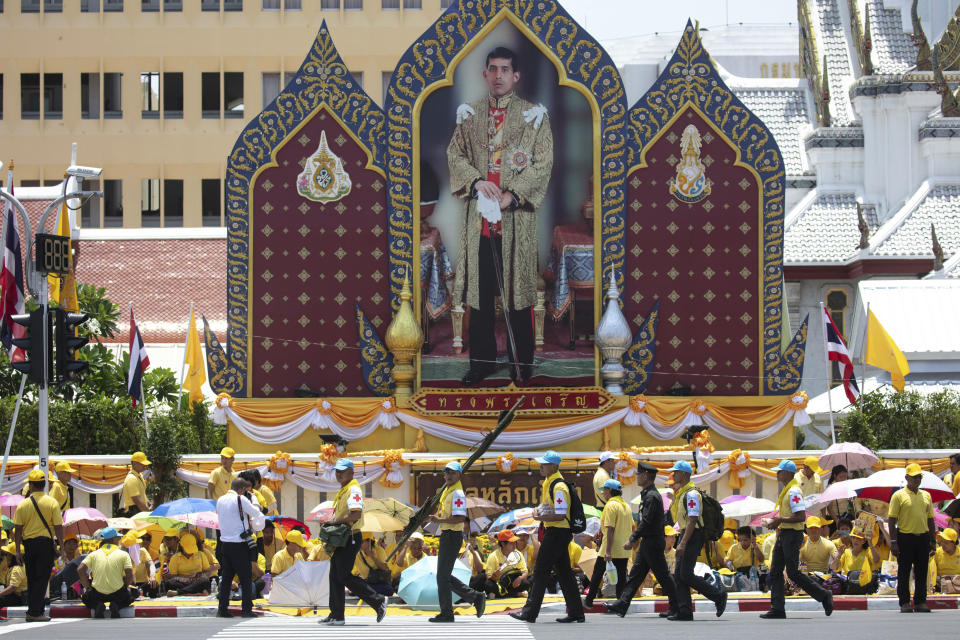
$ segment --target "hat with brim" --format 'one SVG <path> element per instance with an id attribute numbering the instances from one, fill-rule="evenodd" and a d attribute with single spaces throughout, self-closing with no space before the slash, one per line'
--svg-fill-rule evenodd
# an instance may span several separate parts
<path id="1" fill-rule="evenodd" d="M 60 472 L 71 473 L 76 473 L 76 470 L 72 468 L 69 462 L 65 461 L 61 461 L 56 464 L 55 468 L 55 472 L 60 473 Z"/>
<path id="2" fill-rule="evenodd" d="M 665 525 L 664 530 L 664 536 L 674 536 L 678 535 L 679 531 L 670 525 Z"/>
<path id="3" fill-rule="evenodd" d="M 809 528 L 818 528 L 822 527 L 824 523 L 821 520 L 818 516 L 810 516 L 806 518 L 805 526 Z"/>
<path id="4" fill-rule="evenodd" d="M 303 537 L 303 535 L 298 529 L 293 529 L 286 534 L 285 538 L 285 542 L 289 543 L 293 543 L 302 548 L 307 546 L 307 544 Z"/>
<path id="5" fill-rule="evenodd" d="M 598 464 L 601 464 L 607 461 L 616 459 L 616 456 L 610 451 L 605 451 L 600 454 Z"/>
<path id="6" fill-rule="evenodd" d="M 462 466 L 459 462 L 455 461 L 450 461 L 445 465 L 444 470 L 448 470 L 458 472 L 462 472 Z"/>
<path id="7" fill-rule="evenodd" d="M 773 468 L 773 471 L 787 471 L 792 473 L 796 473 L 797 469 L 796 464 L 792 461 L 788 459 L 782 459 L 777 466 Z"/>
<path id="8" fill-rule="evenodd" d="M 507 529 L 497 533 L 497 538 L 498 542 L 514 542 L 520 539 L 515 535 L 513 530 Z"/>
<path id="9" fill-rule="evenodd" d="M 637 463 L 637 469 L 638 473 L 652 473 L 656 474 L 658 471 L 657 467 L 647 462 L 641 461 Z"/>
<path id="10" fill-rule="evenodd" d="M 813 472 L 819 474 L 823 472 L 819 465 L 818 458 L 815 456 L 807 456 L 804 460 L 803 464 L 813 470 Z"/>
<path id="11" fill-rule="evenodd" d="M 180 550 L 188 554 L 193 554 L 197 553 L 198 549 L 196 539 L 192 536 L 185 536 L 180 539 Z"/>
<path id="12" fill-rule="evenodd" d="M 131 458 L 131 462 L 139 463 L 145 465 L 152 465 L 151 461 L 147 459 L 145 453 L 139 451 L 132 454 Z"/>
<path id="13" fill-rule="evenodd" d="M 233 448 L 229 447 L 223 447 L 220 453 L 220 457 L 231 458 L 235 458 L 235 452 Z"/>
<path id="14" fill-rule="evenodd" d="M 603 489 L 608 489 L 612 490 L 621 491 L 622 489 L 622 484 L 618 480 L 612 479 L 607 479 L 602 486 Z"/>
<path id="15" fill-rule="evenodd" d="M 692 474 L 693 470 L 689 462 L 682 460 L 678 460 L 667 470 L 670 472 L 675 472 L 677 471 L 685 473 Z"/>
<path id="16" fill-rule="evenodd" d="M 539 464 L 552 464 L 559 465 L 562 460 L 561 456 L 555 451 L 549 450 L 544 453 L 544 455 L 536 458 L 535 461 Z"/>
<path id="17" fill-rule="evenodd" d="M 956 530 L 951 528 L 947 528 L 949 529 L 945 529 L 938 534 L 943 540 L 955 543 L 958 541 L 958 534 Z"/>
<path id="18" fill-rule="evenodd" d="M 417 540 L 424 541 L 424 539 L 423 535 L 419 532 L 415 532 L 409 536 L 409 540 Z"/>
<path id="19" fill-rule="evenodd" d="M 334 470 L 337 471 L 351 470 L 354 469 L 354 465 L 353 461 L 347 458 L 341 458 L 336 461 L 334 466 Z"/>
<path id="20" fill-rule="evenodd" d="M 919 464 L 915 463 L 911 463 L 906 466 L 905 475 L 911 477 L 922 476 L 922 469 Z"/>
<path id="21" fill-rule="evenodd" d="M 119 537 L 117 530 L 113 527 L 106 527 L 101 529 L 99 533 L 99 538 L 102 540 L 110 540 L 114 538 Z"/>
<path id="22" fill-rule="evenodd" d="M 45 480 L 45 476 L 43 472 L 39 469 L 32 469 L 28 474 L 27 482 L 42 482 Z"/>

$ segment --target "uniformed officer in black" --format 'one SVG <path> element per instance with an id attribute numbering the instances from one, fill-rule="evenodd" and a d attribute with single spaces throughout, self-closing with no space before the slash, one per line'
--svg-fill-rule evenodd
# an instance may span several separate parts
<path id="1" fill-rule="evenodd" d="M 615 613 L 622 617 L 626 615 L 634 594 L 645 579 L 649 571 L 653 572 L 669 602 L 669 611 L 661 613 L 659 617 L 666 617 L 677 612 L 675 584 L 665 559 L 665 533 L 664 510 L 662 497 L 654 484 L 657 472 L 656 467 L 642 461 L 638 463 L 637 482 L 641 489 L 638 524 L 635 530 L 624 547 L 629 548 L 639 540 L 640 544 L 625 586 L 618 601 L 606 605 L 608 613 Z"/>

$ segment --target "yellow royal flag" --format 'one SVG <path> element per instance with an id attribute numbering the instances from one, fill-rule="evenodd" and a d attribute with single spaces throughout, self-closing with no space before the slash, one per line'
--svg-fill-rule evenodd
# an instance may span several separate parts
<path id="1" fill-rule="evenodd" d="M 873 312 L 868 311 L 868 320 L 867 338 L 865 352 L 865 363 L 889 371 L 891 375 L 892 386 L 899 392 L 903 392 L 905 384 L 905 377 L 909 372 L 908 362 L 899 348 L 877 319 Z"/>
<path id="2" fill-rule="evenodd" d="M 181 388 L 189 391 L 189 399 L 191 407 L 203 400 L 202 386 L 206 379 L 205 372 L 205 364 L 199 336 L 196 325 L 195 315 L 191 311 L 186 347 L 185 363 L 187 367 L 187 372 Z"/>
<path id="3" fill-rule="evenodd" d="M 869 585 L 872 580 L 872 572 L 870 563 L 868 557 L 865 557 L 860 573 L 859 578 L 859 583 L 861 586 L 865 586 Z M 869 554 L 869 551 L 866 552 Z"/>
<path id="4" fill-rule="evenodd" d="M 49 294 L 49 299 L 67 311 L 78 312 L 79 310 L 74 267 L 72 256 L 72 244 L 70 244 L 71 254 L 69 270 L 67 275 L 63 277 L 62 286 L 60 276 L 55 274 L 48 274 Z M 65 236 L 69 238 L 71 234 L 69 222 L 69 216 L 65 200 L 61 207 L 57 228 L 57 235 Z"/>

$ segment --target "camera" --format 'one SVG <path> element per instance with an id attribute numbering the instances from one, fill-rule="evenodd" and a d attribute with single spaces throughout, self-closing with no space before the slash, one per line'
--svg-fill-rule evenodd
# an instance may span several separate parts
<path id="1" fill-rule="evenodd" d="M 91 167 L 76 165 L 71 165 L 67 170 L 67 174 L 70 176 L 83 179 L 91 179 L 100 177 L 103 170 L 102 168 Z"/>

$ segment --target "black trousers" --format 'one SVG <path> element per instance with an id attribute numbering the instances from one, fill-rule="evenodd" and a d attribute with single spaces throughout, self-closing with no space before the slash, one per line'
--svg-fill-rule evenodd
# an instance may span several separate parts
<path id="1" fill-rule="evenodd" d="M 221 542 L 218 546 L 220 553 L 220 564 L 219 579 L 220 583 L 219 598 L 219 612 L 226 613 L 229 607 L 230 591 L 230 585 L 235 575 L 237 576 L 242 596 L 242 612 L 252 611 L 253 590 L 252 569 L 249 559 L 249 549 L 246 543 L 242 542 Z"/>
<path id="2" fill-rule="evenodd" d="M 110 594 L 103 594 L 92 587 L 85 590 L 81 597 L 83 604 L 90 609 L 95 609 L 99 604 L 109 602 L 111 603 L 111 611 L 127 607 L 133 603 L 134 599 L 129 587 L 124 587 Z"/>
<path id="3" fill-rule="evenodd" d="M 23 541 L 23 554 L 27 584 L 27 603 L 28 607 L 26 615 L 34 617 L 44 615 L 46 594 L 55 558 L 55 551 L 53 539 L 46 537 L 35 537 Z"/>
<path id="4" fill-rule="evenodd" d="M 823 602 L 828 596 L 829 592 L 810 577 L 799 570 L 799 552 L 804 540 L 803 530 L 781 529 L 777 530 L 777 539 L 772 553 L 769 574 L 767 579 L 770 590 L 770 610 L 781 612 L 785 610 L 784 578 L 783 574 L 785 569 L 790 580 L 801 587 L 804 591 L 818 602 Z"/>
<path id="5" fill-rule="evenodd" d="M 481 236 L 479 243 L 478 271 L 479 285 L 479 308 L 471 308 L 468 333 L 471 369 L 496 369 L 497 347 L 495 336 L 496 315 L 495 311 L 494 298 L 500 295 L 500 287 L 494 265 L 494 250 L 500 259 L 500 273 L 502 278 L 504 271 L 502 265 L 502 237 L 490 238 Z M 520 362 L 521 377 L 529 378 L 532 373 L 532 366 L 534 354 L 534 337 L 531 307 L 526 307 L 521 309 L 509 311 L 508 315 L 517 349 L 516 357 L 512 352 L 508 338 L 508 358 L 510 362 Z M 503 300 L 504 309 L 508 307 L 508 301 Z M 514 371 L 511 365 L 511 376 Z"/>
<path id="6" fill-rule="evenodd" d="M 182 580 L 167 580 L 165 586 L 167 590 L 172 590 L 176 591 L 178 595 L 190 595 L 199 594 L 210 589 L 210 578 L 200 578 L 192 581 L 186 582 Z"/>
<path id="7" fill-rule="evenodd" d="M 592 603 L 599 593 L 603 576 L 606 570 L 606 563 L 602 555 L 598 555 L 594 566 L 589 585 L 588 590 L 585 597 L 586 601 Z M 617 572 L 616 597 L 619 598 L 623 590 L 627 577 L 627 564 L 628 558 L 613 558 L 612 560 Z"/>
<path id="8" fill-rule="evenodd" d="M 461 545 L 463 541 L 463 533 L 459 531 L 445 530 L 440 533 L 438 546 L 436 582 L 437 580 L 440 615 L 453 616 L 452 592 L 456 592 L 459 598 L 472 603 L 476 600 L 480 593 L 466 585 L 452 574 L 453 567 L 459 554 Z"/>
<path id="9" fill-rule="evenodd" d="M 573 537 L 569 528 L 547 527 L 545 531 L 533 571 L 533 581 L 525 604 L 521 613 L 528 620 L 535 620 L 539 613 L 548 582 L 551 578 L 551 572 L 555 573 L 564 597 L 568 615 L 578 619 L 584 616 L 583 607 L 571 567 L 568 546 Z"/>
<path id="10" fill-rule="evenodd" d="M 646 578 L 651 570 L 668 599 L 670 611 L 676 612 L 678 608 L 675 583 L 668 567 L 665 556 L 665 536 L 644 536 L 641 541 L 630 572 L 622 591 L 618 596 L 618 601 L 612 606 L 626 611 L 630 604 L 637 590 Z"/>
<path id="11" fill-rule="evenodd" d="M 926 603 L 928 569 L 930 546 L 929 534 L 910 534 L 898 533 L 897 538 L 899 548 L 898 563 L 898 584 L 897 589 L 900 606 L 910 604 L 909 578 L 911 569 L 913 570 L 915 583 L 913 600 L 915 605 Z"/>
<path id="12" fill-rule="evenodd" d="M 676 558 L 674 577 L 676 588 L 677 613 L 682 616 L 692 615 L 692 600 L 690 592 L 691 587 L 715 603 L 721 599 L 722 592 L 699 576 L 694 573 L 694 568 L 705 540 L 702 530 L 695 528 L 684 550 L 684 554 Z"/>
<path id="13" fill-rule="evenodd" d="M 362 541 L 360 532 L 355 532 L 348 540 L 344 547 L 337 548 L 331 557 L 329 571 L 329 601 L 330 617 L 334 619 L 343 620 L 345 607 L 345 588 L 349 588 L 352 593 L 373 608 L 377 608 L 383 600 L 383 596 L 378 595 L 362 578 L 352 574 L 354 563 Z"/>
<path id="14" fill-rule="evenodd" d="M 0 607 L 5 607 L 22 606 L 24 603 L 24 595 L 12 593 L 0 597 Z"/>

